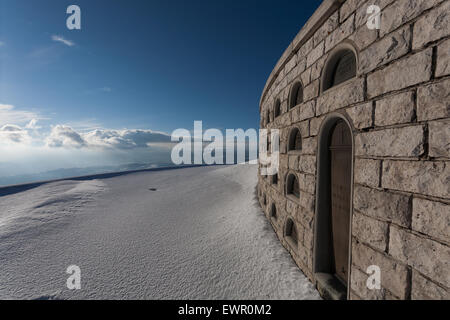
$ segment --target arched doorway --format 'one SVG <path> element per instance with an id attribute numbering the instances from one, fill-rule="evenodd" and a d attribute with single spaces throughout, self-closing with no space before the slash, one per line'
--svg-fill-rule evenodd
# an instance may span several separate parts
<path id="1" fill-rule="evenodd" d="M 353 138 L 350 124 L 342 114 L 334 114 L 324 120 L 319 137 L 318 164 L 317 207 L 316 211 L 314 253 L 314 270 L 319 291 L 326 297 L 333 299 L 346 299 L 348 294 L 350 258 L 352 197 L 353 165 Z"/>
<path id="2" fill-rule="evenodd" d="M 333 250 L 333 257 L 334 259 L 333 268 L 337 277 L 342 283 L 346 285 L 348 280 L 349 239 L 350 215 L 351 174 L 352 154 L 351 133 L 344 120 L 338 120 L 331 133 L 331 139 L 329 148 L 330 152 L 331 188 L 331 226 Z"/>

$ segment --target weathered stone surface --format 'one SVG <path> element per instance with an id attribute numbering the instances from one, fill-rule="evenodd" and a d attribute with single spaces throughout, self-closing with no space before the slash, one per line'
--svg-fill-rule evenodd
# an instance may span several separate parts
<path id="1" fill-rule="evenodd" d="M 294 216 L 298 210 L 298 204 L 289 198 L 288 198 L 286 202 L 286 211 L 289 215 Z"/>
<path id="2" fill-rule="evenodd" d="M 299 163 L 299 170 L 302 172 L 313 174 L 315 174 L 316 168 L 316 156 L 308 155 L 303 155 L 300 160 Z"/>
<path id="3" fill-rule="evenodd" d="M 413 49 L 417 49 L 431 42 L 438 40 L 447 36 L 450 34 L 450 1 L 444 1 L 442 5 L 437 7 L 433 9 L 418 20 L 414 25 Z M 425 1 L 428 2 L 434 2 L 432 1 Z"/>
<path id="4" fill-rule="evenodd" d="M 292 119 L 293 123 L 314 117 L 315 113 L 315 100 L 311 100 L 309 101 L 304 103 L 297 107 L 293 109 L 292 114 Z"/>
<path id="5" fill-rule="evenodd" d="M 339 23 L 339 14 L 337 10 L 336 12 L 329 17 L 326 21 L 315 33 L 313 38 L 314 40 L 314 46 L 316 46 L 327 36 L 334 30 L 338 27 Z"/>
<path id="6" fill-rule="evenodd" d="M 450 167 L 446 162 L 414 161 L 395 161 L 387 160 L 383 162 L 382 187 L 392 189 L 416 193 L 445 198 L 450 198 Z"/>
<path id="7" fill-rule="evenodd" d="M 321 75 L 326 59 L 327 56 L 324 56 L 317 61 L 311 66 L 311 81 L 318 79 Z"/>
<path id="8" fill-rule="evenodd" d="M 302 148 L 302 154 L 316 154 L 317 146 L 317 138 L 313 137 L 309 138 L 305 138 L 303 139 Z"/>
<path id="9" fill-rule="evenodd" d="M 284 113 L 276 119 L 275 124 L 275 125 L 277 128 L 282 127 L 290 126 L 292 121 L 291 122 L 291 118 L 290 114 L 285 112 L 286 113 Z"/>
<path id="10" fill-rule="evenodd" d="M 300 174 L 299 176 L 300 182 L 299 180 L 300 186 L 300 190 L 306 191 L 311 194 L 315 194 L 315 177 L 314 175 L 304 174 Z"/>
<path id="11" fill-rule="evenodd" d="M 450 300 L 450 290 L 444 288 L 432 282 L 424 277 L 419 273 L 413 269 L 412 274 L 412 282 L 411 299 L 416 300 Z"/>
<path id="12" fill-rule="evenodd" d="M 442 76 L 449 75 L 450 73 L 450 39 L 449 39 L 440 44 L 437 49 L 437 58 L 436 73 L 436 77 L 440 77 Z"/>
<path id="13" fill-rule="evenodd" d="M 351 289 L 355 291 L 358 296 L 364 297 L 364 300 L 380 300 L 384 299 L 384 289 L 376 290 L 372 290 L 368 289 L 367 285 L 368 275 L 356 268 L 352 268 L 351 275 Z"/>
<path id="14" fill-rule="evenodd" d="M 312 50 L 314 45 L 313 41 L 314 41 L 313 37 L 312 37 L 307 41 L 305 42 L 299 50 L 297 54 L 300 57 L 306 57 L 308 53 Z M 298 42 L 297 35 L 292 44 L 294 48 L 296 46 Z"/>
<path id="15" fill-rule="evenodd" d="M 285 75 L 286 74 L 288 74 L 291 70 L 295 69 L 294 68 L 297 64 L 297 55 L 293 55 L 291 59 L 287 62 L 284 68 Z"/>
<path id="16" fill-rule="evenodd" d="M 323 56 L 324 52 L 324 41 L 322 41 L 313 49 L 307 57 L 307 67 L 309 67 L 320 58 Z"/>
<path id="17" fill-rule="evenodd" d="M 382 11 L 381 18 L 380 33 L 383 37 L 387 33 L 408 22 L 417 17 L 427 9 L 431 8 L 443 0 L 397 0 L 387 9 Z"/>
<path id="18" fill-rule="evenodd" d="M 368 75 L 367 80 L 367 89 L 369 98 L 377 96 L 381 94 L 405 88 L 429 80 L 431 76 L 432 50 L 431 48 L 395 62 L 385 68 Z"/>
<path id="19" fill-rule="evenodd" d="M 367 128 L 372 126 L 372 111 L 373 107 L 372 102 L 368 102 L 351 108 L 346 109 L 347 114 L 349 115 L 352 120 L 354 127 L 358 129 L 362 129 Z"/>
<path id="20" fill-rule="evenodd" d="M 314 213 L 309 210 L 304 210 L 304 208 L 300 206 L 296 216 L 298 223 L 302 225 L 303 227 L 309 229 L 307 230 L 312 230 L 313 225 L 313 221 Z"/>
<path id="21" fill-rule="evenodd" d="M 356 44 L 356 46 L 360 51 L 363 50 L 376 41 L 378 37 L 378 33 L 376 29 L 372 30 L 368 28 L 364 25 L 356 30 L 349 38 L 351 40 Z"/>
<path id="22" fill-rule="evenodd" d="M 289 169 L 294 170 L 296 170 L 298 168 L 299 162 L 299 155 L 289 155 Z"/>
<path id="23" fill-rule="evenodd" d="M 441 118 L 450 117 L 450 79 L 444 81 L 432 84 L 425 86 L 419 87 L 417 97 L 417 115 L 419 121 L 437 119 Z"/>
<path id="24" fill-rule="evenodd" d="M 428 235 L 431 237 L 450 243 L 450 205 L 438 202 L 418 198 L 414 198 L 413 203 L 412 230 Z"/>
<path id="25" fill-rule="evenodd" d="M 424 152 L 424 135 L 422 126 L 411 126 L 408 127 L 388 129 L 357 134 L 355 142 L 356 146 L 356 155 L 365 156 L 377 156 L 400 157 L 418 157 Z"/>
<path id="26" fill-rule="evenodd" d="M 314 236 L 311 230 L 312 229 L 305 229 L 305 232 L 303 238 L 303 243 L 306 249 L 311 250 L 313 249 L 314 243 Z"/>
<path id="27" fill-rule="evenodd" d="M 355 11 L 359 4 L 360 4 L 361 0 L 348 0 L 344 2 L 340 9 L 340 23 L 341 23 L 346 19 Z"/>
<path id="28" fill-rule="evenodd" d="M 386 289 L 387 289 L 399 297 L 405 299 L 407 295 L 408 285 L 408 270 L 406 266 L 397 262 L 385 254 L 379 252 L 357 241 L 353 241 L 352 248 L 352 263 L 362 270 L 367 270 L 368 266 L 375 265 L 381 268 L 381 286 Z"/>
<path id="29" fill-rule="evenodd" d="M 369 16 L 367 13 L 367 10 L 370 5 L 375 5 L 379 7 L 382 9 L 384 8 L 395 0 L 370 0 L 365 3 L 356 10 L 355 23 L 356 27 L 366 26 Z"/>
<path id="30" fill-rule="evenodd" d="M 450 158 L 450 118 L 445 120 L 435 121 L 429 123 L 429 155 L 432 157 L 443 157 Z"/>
<path id="31" fill-rule="evenodd" d="M 354 21 L 355 15 L 353 14 L 342 24 L 327 37 L 326 36 L 325 43 L 325 52 L 327 52 L 334 48 L 335 46 L 343 40 L 351 35 L 354 31 Z"/>
<path id="32" fill-rule="evenodd" d="M 315 200 L 314 195 L 310 194 L 306 192 L 301 193 L 299 200 L 300 207 L 300 209 L 305 212 L 312 216 L 312 215 L 314 212 L 314 206 Z"/>
<path id="33" fill-rule="evenodd" d="M 310 134 L 311 136 L 315 136 L 319 133 L 320 127 L 322 123 L 323 119 L 323 117 L 315 117 L 317 118 L 312 118 L 310 121 Z"/>
<path id="34" fill-rule="evenodd" d="M 404 93 L 396 94 L 380 100 L 376 102 L 375 113 L 375 126 L 385 126 L 405 123 L 412 122 L 415 114 L 414 109 L 414 92 L 410 91 Z"/>
<path id="35" fill-rule="evenodd" d="M 316 114 L 320 115 L 354 104 L 360 102 L 364 100 L 364 79 L 360 78 L 355 78 L 342 85 L 328 90 L 321 95 L 318 99 L 316 109 Z"/>
<path id="36" fill-rule="evenodd" d="M 390 230 L 389 253 L 391 255 L 395 258 L 411 266 L 433 280 L 448 287 L 450 286 L 450 248 L 435 241 L 420 237 L 409 232 L 391 225 Z"/>
<path id="37" fill-rule="evenodd" d="M 354 213 L 352 223 L 352 235 L 358 239 L 358 240 L 367 244 L 382 251 L 385 251 L 387 244 L 388 224 L 368 217 L 358 213 Z"/>
<path id="38" fill-rule="evenodd" d="M 382 191 L 360 186 L 355 186 L 354 197 L 354 208 L 359 211 L 369 216 L 392 222 L 405 227 L 410 227 L 411 223 L 411 197 L 409 196 Z"/>
<path id="39" fill-rule="evenodd" d="M 403 28 L 390 34 L 361 52 L 360 57 L 360 70 L 363 74 L 369 72 L 380 66 L 384 65 L 408 53 L 411 37 L 411 32 L 408 25 Z M 362 29 L 370 30 L 367 27 L 363 26 Z"/>
<path id="40" fill-rule="evenodd" d="M 380 177 L 381 161 L 377 160 L 367 159 L 363 159 L 357 158 L 355 161 L 355 167 L 354 171 L 355 179 L 355 183 L 357 183 L 373 187 L 378 187 L 380 182 Z"/>
<path id="41" fill-rule="evenodd" d="M 318 96 L 319 92 L 319 79 L 317 79 L 304 88 L 304 101 L 307 101 Z"/>
<path id="42" fill-rule="evenodd" d="M 298 126 L 299 127 L 302 138 L 305 138 L 309 136 L 309 121 L 307 120 L 299 123 Z"/>
<path id="43" fill-rule="evenodd" d="M 304 87 L 305 87 L 310 84 L 311 80 L 311 68 L 307 68 L 301 75 L 301 80 Z"/>

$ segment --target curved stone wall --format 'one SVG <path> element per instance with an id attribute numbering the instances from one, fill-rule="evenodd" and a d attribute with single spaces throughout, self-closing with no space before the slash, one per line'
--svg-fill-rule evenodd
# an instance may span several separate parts
<path id="1" fill-rule="evenodd" d="M 283 54 L 267 81 L 260 102 L 260 128 L 280 129 L 280 162 L 278 179 L 259 175 L 259 195 L 261 205 L 283 245 L 289 250 L 300 269 L 314 282 L 325 297 L 356 299 L 450 299 L 450 58 L 450 1 L 446 0 L 329 0 L 323 2 Z M 347 149 L 351 151 L 350 187 L 344 196 L 337 194 L 337 199 L 349 205 L 348 264 L 340 271 L 330 266 L 329 254 L 339 246 L 332 241 L 336 236 L 334 220 L 330 220 L 335 208 L 335 192 L 331 164 L 330 137 L 334 126 L 343 121 L 352 133 Z M 376 4 L 381 10 L 380 29 L 369 30 L 367 8 Z M 381 274 L 381 289 L 368 288 L 367 283 L 371 266 L 379 267 Z M 296 127 L 301 133 L 301 150 L 289 150 L 289 134 Z M 289 106 L 296 83 L 301 83 L 303 95 L 298 104 Z M 295 175 L 298 182 L 299 198 L 291 191 L 289 175 Z M 356 65 L 355 77 L 339 83 L 351 71 L 352 58 Z M 280 113 L 275 117 L 274 109 L 278 99 L 281 104 Z M 271 214 L 275 205 L 276 215 Z M 346 277 L 339 277 L 339 271 Z"/>

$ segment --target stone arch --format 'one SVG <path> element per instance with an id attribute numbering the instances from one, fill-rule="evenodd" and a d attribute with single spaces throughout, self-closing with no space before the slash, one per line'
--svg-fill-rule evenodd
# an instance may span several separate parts
<path id="1" fill-rule="evenodd" d="M 289 131 L 288 140 L 288 152 L 293 151 L 301 151 L 302 149 L 302 140 L 301 131 L 299 127 L 295 126 Z"/>
<path id="2" fill-rule="evenodd" d="M 277 209 L 275 203 L 272 203 L 270 213 L 270 217 L 275 220 L 277 220 L 278 216 L 277 213 Z"/>
<path id="3" fill-rule="evenodd" d="M 270 108 L 267 108 L 266 113 L 266 125 L 270 123 L 271 122 L 270 115 Z"/>
<path id="4" fill-rule="evenodd" d="M 285 183 L 285 193 L 287 197 L 292 197 L 290 198 L 298 199 L 300 198 L 300 194 L 299 181 L 298 176 L 293 172 L 288 172 L 286 176 Z"/>
<path id="5" fill-rule="evenodd" d="M 284 226 L 284 236 L 286 240 L 292 248 L 296 249 L 298 246 L 298 230 L 294 221 L 291 217 L 287 217 Z"/>
<path id="6" fill-rule="evenodd" d="M 278 173 L 276 173 L 272 175 L 271 178 L 271 184 L 276 185 L 278 184 Z"/>
<path id="7" fill-rule="evenodd" d="M 274 103 L 274 119 L 280 116 L 281 114 L 281 102 L 279 98 L 277 98 Z"/>
<path id="8" fill-rule="evenodd" d="M 337 112 L 329 115 L 323 120 L 319 132 L 317 156 L 317 167 L 316 202 L 314 225 L 313 271 L 316 277 L 318 289 L 326 297 L 334 299 L 344 299 L 349 297 L 350 280 L 351 252 L 351 234 L 353 203 L 353 181 L 354 159 L 354 141 L 353 126 L 351 121 L 344 112 L 342 113 Z M 331 135 L 338 123 L 343 123 L 348 130 L 351 142 L 351 149 L 349 177 L 350 184 L 348 198 L 349 196 L 348 211 L 348 243 L 348 258 L 346 262 L 347 278 L 344 282 L 340 281 L 335 275 L 334 246 L 332 230 L 332 197 L 331 176 L 332 172 L 331 165 L 332 158 L 330 149 Z"/>
<path id="9" fill-rule="evenodd" d="M 288 110 L 290 110 L 297 106 L 303 102 L 303 85 L 300 79 L 293 82 L 293 83 L 290 90 L 288 102 Z"/>
<path id="10" fill-rule="evenodd" d="M 358 76 L 359 55 L 355 44 L 351 40 L 346 40 L 340 44 L 329 53 L 327 60 L 322 70 L 320 86 L 320 94 L 330 89 Z M 347 66 L 352 69 L 348 70 L 347 74 L 340 76 L 341 72 L 337 69 L 342 69 L 346 67 Z"/>

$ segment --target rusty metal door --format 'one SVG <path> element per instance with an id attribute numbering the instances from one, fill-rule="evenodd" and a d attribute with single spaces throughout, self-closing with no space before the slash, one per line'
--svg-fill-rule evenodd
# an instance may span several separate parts
<path id="1" fill-rule="evenodd" d="M 329 148 L 331 155 L 331 171 L 331 224 L 335 273 L 338 278 L 346 286 L 348 278 L 349 237 L 350 219 L 351 172 L 352 158 L 352 147 L 350 130 L 345 122 L 341 120 L 337 122 L 331 134 L 331 140 Z"/>

